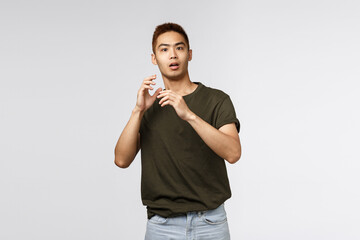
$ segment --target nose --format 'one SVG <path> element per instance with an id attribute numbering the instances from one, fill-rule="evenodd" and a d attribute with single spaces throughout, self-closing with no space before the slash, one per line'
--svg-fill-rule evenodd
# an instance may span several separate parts
<path id="1" fill-rule="evenodd" d="M 176 59 L 177 57 L 177 55 L 175 49 L 171 48 L 170 53 L 170 59 Z"/>

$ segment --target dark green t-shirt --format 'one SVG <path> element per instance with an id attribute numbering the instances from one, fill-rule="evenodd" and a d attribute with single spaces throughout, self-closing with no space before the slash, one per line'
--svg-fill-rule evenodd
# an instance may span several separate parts
<path id="1" fill-rule="evenodd" d="M 216 208 L 231 196 L 231 192 L 224 158 L 220 157 L 209 148 L 189 123 L 181 119 L 171 105 L 161 107 L 159 103 L 160 99 L 156 99 L 154 103 L 144 114 L 140 128 L 141 160 L 142 164 L 141 193 L 143 205 L 147 206 L 148 219 L 157 214 L 164 217 L 172 217 L 185 214 L 190 211 L 204 211 Z M 198 86 L 192 93 L 182 96 L 190 110 L 209 124 L 218 129 L 222 126 L 229 123 L 235 123 L 239 133 L 240 124 L 229 96 L 221 90 L 210 88 L 199 82 L 195 82 Z"/>

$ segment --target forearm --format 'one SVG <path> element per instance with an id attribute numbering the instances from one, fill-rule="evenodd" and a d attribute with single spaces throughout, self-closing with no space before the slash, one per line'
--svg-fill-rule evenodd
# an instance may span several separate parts
<path id="1" fill-rule="evenodd" d="M 114 151 L 115 153 L 115 164 L 121 168 L 125 168 L 129 166 L 134 159 L 139 149 L 137 145 L 138 145 L 138 137 L 140 126 L 141 120 L 143 116 L 143 112 L 134 109 L 129 120 L 127 124 L 123 130 L 119 138 Z"/>
<path id="2" fill-rule="evenodd" d="M 241 147 L 239 141 L 232 136 L 227 135 L 214 127 L 202 119 L 198 116 L 196 114 L 192 113 L 187 121 L 194 129 L 206 144 L 219 156 L 226 160 L 230 163 L 234 163 L 240 158 L 241 152 Z"/>

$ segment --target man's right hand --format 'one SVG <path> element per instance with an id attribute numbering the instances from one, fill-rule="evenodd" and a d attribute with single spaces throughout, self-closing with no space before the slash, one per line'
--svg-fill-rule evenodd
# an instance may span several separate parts
<path id="1" fill-rule="evenodd" d="M 153 88 L 151 85 L 151 84 L 155 85 L 154 79 L 156 78 L 156 75 L 152 75 L 144 79 L 144 80 L 138 92 L 137 97 L 137 102 L 135 108 L 135 110 L 137 110 L 141 112 L 145 112 L 148 108 L 150 108 L 156 99 L 156 97 L 162 89 L 163 88 L 158 88 L 152 96 L 149 93 L 149 89 L 153 90 Z"/>

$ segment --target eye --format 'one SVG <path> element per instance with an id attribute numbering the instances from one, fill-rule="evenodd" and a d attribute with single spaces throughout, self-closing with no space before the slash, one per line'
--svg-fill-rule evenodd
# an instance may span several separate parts
<path id="1" fill-rule="evenodd" d="M 183 47 L 178 47 L 179 51 L 181 49 L 182 51 Z"/>
<path id="2" fill-rule="evenodd" d="M 159 51 L 166 51 L 168 49 L 164 48 Z"/>

